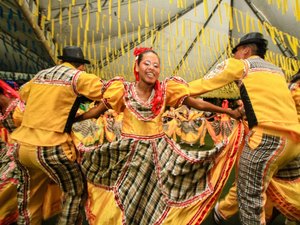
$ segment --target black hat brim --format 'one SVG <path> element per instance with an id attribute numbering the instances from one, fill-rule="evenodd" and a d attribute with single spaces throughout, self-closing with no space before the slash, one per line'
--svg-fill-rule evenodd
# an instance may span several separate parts
<path id="1" fill-rule="evenodd" d="M 260 39 L 254 38 L 252 39 L 248 39 L 244 41 L 242 41 L 238 44 L 232 49 L 232 54 L 234 54 L 237 50 L 237 48 L 243 45 L 250 44 L 265 44 L 267 47 L 267 42 L 268 44 L 267 40 L 263 39 Z"/>
<path id="2" fill-rule="evenodd" d="M 72 57 L 60 56 L 57 57 L 57 58 L 62 60 L 66 62 L 72 62 L 86 64 L 90 64 L 90 61 L 85 59 L 80 59 Z"/>

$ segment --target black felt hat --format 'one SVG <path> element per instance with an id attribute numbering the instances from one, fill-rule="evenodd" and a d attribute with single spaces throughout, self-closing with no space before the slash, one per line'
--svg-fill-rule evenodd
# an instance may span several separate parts
<path id="1" fill-rule="evenodd" d="M 252 44 L 253 43 L 262 45 L 262 47 L 266 49 L 267 47 L 268 42 L 265 38 L 264 40 L 263 34 L 262 34 L 258 32 L 252 32 L 245 35 L 241 38 L 240 37 L 240 41 L 232 50 L 233 55 L 237 50 L 238 47 L 244 45 L 248 44 Z"/>
<path id="2" fill-rule="evenodd" d="M 62 56 L 58 56 L 58 59 L 60 59 L 67 62 L 73 62 L 85 64 L 90 64 L 90 61 L 85 59 L 84 58 L 83 53 L 81 48 L 76 46 L 67 46 L 63 48 L 63 54 Z"/>

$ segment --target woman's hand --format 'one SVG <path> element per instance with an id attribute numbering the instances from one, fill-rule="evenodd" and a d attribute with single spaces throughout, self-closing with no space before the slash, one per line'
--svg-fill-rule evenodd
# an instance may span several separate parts
<path id="1" fill-rule="evenodd" d="M 242 118 L 243 116 L 240 109 L 238 108 L 237 108 L 234 110 L 230 108 L 228 108 L 228 110 L 227 114 L 231 117 L 237 120 L 243 119 Z"/>

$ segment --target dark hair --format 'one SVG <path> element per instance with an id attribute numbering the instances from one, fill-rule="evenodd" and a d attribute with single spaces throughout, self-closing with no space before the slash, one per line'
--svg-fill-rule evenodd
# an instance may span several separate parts
<path id="1" fill-rule="evenodd" d="M 263 43 L 249 43 L 251 44 L 247 44 L 244 46 L 248 46 L 252 49 L 253 53 L 254 54 L 259 56 L 264 59 L 265 57 L 265 56 L 267 49 L 267 45 Z"/>
<path id="2" fill-rule="evenodd" d="M 139 65 L 142 59 L 144 54 L 147 53 L 151 52 L 157 56 L 160 61 L 160 59 L 158 55 L 154 50 L 150 49 L 148 50 L 147 50 L 141 53 L 136 57 L 138 57 L 137 60 L 137 64 Z"/>

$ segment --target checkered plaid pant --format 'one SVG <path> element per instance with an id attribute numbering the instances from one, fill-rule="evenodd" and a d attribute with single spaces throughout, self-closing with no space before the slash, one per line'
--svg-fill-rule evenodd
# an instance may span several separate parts
<path id="1" fill-rule="evenodd" d="M 45 186 L 49 181 L 51 179 L 57 183 L 63 192 L 63 198 L 64 196 L 62 211 L 58 223 L 59 225 L 82 224 L 82 210 L 84 206 L 86 198 L 86 184 L 79 165 L 75 162 L 69 160 L 65 154 L 62 146 L 44 147 L 40 147 L 21 144 L 17 150 L 15 155 L 18 166 L 20 168 L 21 172 L 19 176 L 18 195 L 18 201 L 19 215 L 18 224 L 39 224 L 41 219 L 41 210 L 42 202 L 45 192 Z"/>
<path id="2" fill-rule="evenodd" d="M 300 143 L 293 142 L 290 138 L 269 134 L 261 129 L 258 130 L 250 132 L 245 146 L 241 154 L 239 164 L 237 188 L 238 197 L 241 221 L 243 225 L 265 225 L 265 219 L 264 204 L 265 202 L 265 193 L 271 178 L 281 168 L 291 161 L 300 156 Z"/>

